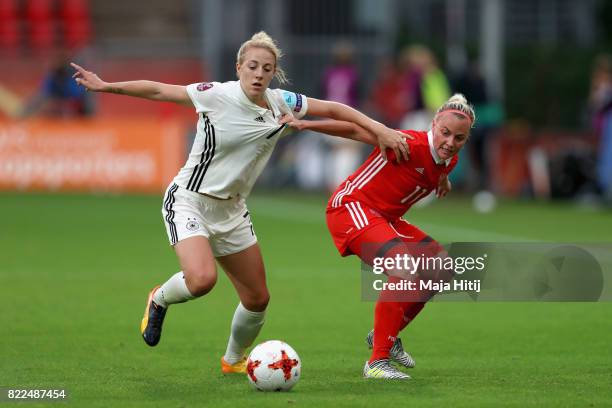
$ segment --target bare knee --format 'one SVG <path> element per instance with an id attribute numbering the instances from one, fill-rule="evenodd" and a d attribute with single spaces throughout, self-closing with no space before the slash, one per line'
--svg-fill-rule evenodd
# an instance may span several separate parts
<path id="1" fill-rule="evenodd" d="M 205 268 L 199 269 L 195 268 L 190 270 L 184 271 L 186 285 L 189 291 L 193 296 L 198 297 L 202 296 L 210 292 L 216 284 L 217 278 L 216 271 L 211 271 Z"/>
<path id="2" fill-rule="evenodd" d="M 264 311 L 267 307 L 270 300 L 270 295 L 266 288 L 266 290 L 256 293 L 252 293 L 248 295 L 241 298 L 241 302 L 246 309 L 251 311 L 258 312 Z"/>
<path id="3" fill-rule="evenodd" d="M 193 296 L 197 297 L 202 296 L 210 292 L 216 283 L 217 275 L 215 260 L 213 255 L 207 238 L 203 236 L 195 236 L 179 241 L 175 246 L 175 250 L 185 277 L 185 282 L 188 289 Z"/>

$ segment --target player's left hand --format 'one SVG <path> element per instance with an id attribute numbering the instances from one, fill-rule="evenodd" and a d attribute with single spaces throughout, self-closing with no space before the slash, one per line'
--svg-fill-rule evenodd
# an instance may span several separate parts
<path id="1" fill-rule="evenodd" d="M 451 183 L 446 175 L 442 175 L 439 180 L 439 183 L 436 190 L 436 195 L 439 199 L 444 197 L 451 191 L 452 187 Z"/>
<path id="2" fill-rule="evenodd" d="M 76 70 L 72 77 L 78 84 L 84 87 L 86 91 L 103 92 L 107 90 L 108 84 L 100 79 L 94 72 L 88 71 L 82 67 L 74 63 L 69 64 Z"/>
<path id="3" fill-rule="evenodd" d="M 409 158 L 410 151 L 408 143 L 406 139 L 415 139 L 412 136 L 398 131 L 395 131 L 385 127 L 383 131 L 378 133 L 378 141 L 382 156 L 386 159 L 386 149 L 390 149 L 394 151 L 396 159 L 398 163 L 403 159 L 407 161 Z"/>

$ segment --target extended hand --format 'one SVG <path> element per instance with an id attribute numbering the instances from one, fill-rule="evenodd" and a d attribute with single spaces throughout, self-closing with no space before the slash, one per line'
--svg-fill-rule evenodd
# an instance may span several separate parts
<path id="1" fill-rule="evenodd" d="M 404 160 L 409 160 L 409 156 L 410 152 L 408 143 L 406 137 L 412 140 L 415 138 L 410 135 L 401 132 L 395 131 L 385 127 L 383 131 L 378 133 L 378 140 L 381 154 L 386 161 L 387 158 L 386 149 L 391 149 L 394 151 L 397 162 L 399 163 L 403 157 Z"/>
<path id="2" fill-rule="evenodd" d="M 73 77 L 78 84 L 82 86 L 88 91 L 92 91 L 97 92 L 107 90 L 108 84 L 100 79 L 95 73 L 86 70 L 80 66 L 72 62 L 70 65 L 77 71 L 73 75 Z"/>
<path id="3" fill-rule="evenodd" d="M 300 120 L 295 118 L 293 115 L 289 114 L 284 114 L 279 120 L 279 124 L 287 124 L 287 126 L 294 128 L 297 130 L 303 130 L 305 126 L 304 122 Z"/>

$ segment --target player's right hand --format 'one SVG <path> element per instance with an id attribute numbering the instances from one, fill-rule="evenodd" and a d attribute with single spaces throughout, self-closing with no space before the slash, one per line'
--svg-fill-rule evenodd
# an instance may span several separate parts
<path id="1" fill-rule="evenodd" d="M 86 70 L 82 67 L 76 64 L 71 62 L 70 64 L 76 71 L 72 76 L 78 84 L 84 87 L 88 91 L 92 91 L 97 92 L 104 91 L 107 87 L 107 83 L 103 81 L 94 73 Z"/>

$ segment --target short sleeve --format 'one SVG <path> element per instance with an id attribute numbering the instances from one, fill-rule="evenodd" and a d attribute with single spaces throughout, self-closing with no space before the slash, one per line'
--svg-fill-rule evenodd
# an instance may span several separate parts
<path id="1" fill-rule="evenodd" d="M 207 112 L 219 109 L 220 105 L 220 97 L 219 99 L 221 83 L 216 82 L 204 82 L 200 83 L 195 83 L 186 86 L 187 92 L 198 113 Z"/>
<path id="2" fill-rule="evenodd" d="M 291 111 L 294 116 L 299 119 L 303 118 L 306 115 L 308 107 L 307 103 L 307 99 L 305 95 L 289 91 L 278 89 L 278 91 L 284 102 Z"/>

